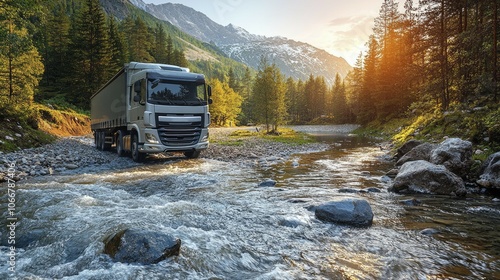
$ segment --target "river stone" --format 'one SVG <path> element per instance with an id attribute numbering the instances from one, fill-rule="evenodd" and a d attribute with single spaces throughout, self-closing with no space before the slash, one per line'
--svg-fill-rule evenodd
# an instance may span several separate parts
<path id="1" fill-rule="evenodd" d="M 329 202 L 315 207 L 315 215 L 318 219 L 323 221 L 359 227 L 366 227 L 371 226 L 373 219 L 373 212 L 368 202 L 361 199 L 345 199 L 343 200 Z"/>
<path id="2" fill-rule="evenodd" d="M 414 148 L 418 146 L 424 142 L 412 139 L 403 144 L 397 151 L 396 158 L 398 160 Z"/>
<path id="3" fill-rule="evenodd" d="M 483 173 L 477 182 L 480 186 L 487 187 L 500 188 L 500 152 L 490 155 L 485 162 L 483 166 Z"/>
<path id="4" fill-rule="evenodd" d="M 181 240 L 173 237 L 171 235 L 150 231 L 131 229 L 126 229 L 112 236 L 108 237 L 105 243 L 104 253 L 109 255 L 116 261 L 126 263 L 154 264 L 174 255 L 179 255 L 181 244 Z"/>
<path id="5" fill-rule="evenodd" d="M 409 161 L 422 160 L 430 161 L 431 155 L 433 151 L 437 146 L 437 145 L 429 143 L 424 143 L 415 147 L 408 152 L 404 155 L 397 161 L 396 166 L 400 166 Z"/>
<path id="6" fill-rule="evenodd" d="M 444 165 L 447 169 L 456 174 L 462 177 L 467 173 L 472 163 L 472 153 L 473 155 L 472 143 L 469 141 L 465 141 L 458 138 L 449 138 L 444 141 L 440 144 L 433 150 L 430 158 L 430 162 L 439 165 Z"/>
<path id="7" fill-rule="evenodd" d="M 464 196 L 466 193 L 465 185 L 462 179 L 455 174 L 448 170 L 442 165 L 436 165 L 423 160 L 417 160 L 403 164 L 398 174 L 394 180 L 393 185 L 389 190 L 399 193 L 413 193 L 436 194 L 446 194 L 444 195 L 454 194 L 460 196 Z"/>
<path id="8" fill-rule="evenodd" d="M 257 186 L 262 187 L 271 187 L 275 186 L 277 182 L 274 180 L 270 179 L 266 179 L 266 180 L 258 184 L 260 185 Z"/>

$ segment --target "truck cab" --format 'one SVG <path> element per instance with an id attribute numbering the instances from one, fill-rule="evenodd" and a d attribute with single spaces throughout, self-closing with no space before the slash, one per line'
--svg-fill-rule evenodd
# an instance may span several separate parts
<path id="1" fill-rule="evenodd" d="M 204 75 L 190 72 L 189 69 L 171 65 L 148 63 L 131 62 L 124 67 L 121 72 L 125 79 L 126 84 L 123 89 L 124 108 L 122 116 L 126 121 L 116 121 L 116 125 L 111 124 L 102 129 L 94 130 L 102 136 L 96 136 L 96 146 L 109 147 L 115 144 L 117 152 L 120 156 L 130 152 L 134 161 L 142 162 L 147 154 L 170 152 L 182 152 L 189 158 L 198 157 L 201 151 L 208 148 L 210 117 L 208 106 L 210 102 L 211 89 L 205 83 Z M 106 86 L 100 90 L 101 94 L 119 95 L 116 91 L 121 87 L 108 85 L 111 90 L 106 90 Z M 97 109 L 99 105 L 93 106 L 94 99 L 90 106 Z M 98 99 L 99 92 L 92 97 Z M 104 145 L 99 145 L 98 141 L 104 141 Z"/>

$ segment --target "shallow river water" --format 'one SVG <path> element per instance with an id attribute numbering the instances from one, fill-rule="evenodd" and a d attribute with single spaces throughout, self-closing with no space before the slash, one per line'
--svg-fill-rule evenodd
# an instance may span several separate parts
<path id="1" fill-rule="evenodd" d="M 461 200 L 443 196 L 404 196 L 386 192 L 390 182 L 383 175 L 392 165 L 381 159 L 384 153 L 372 140 L 337 133 L 336 127 L 323 127 L 319 131 L 306 127 L 301 129 L 316 134 L 319 140 L 330 144 L 328 151 L 293 155 L 287 161 L 269 167 L 253 168 L 208 159 L 162 161 L 122 168 L 32 179 L 18 185 L 16 210 L 19 218 L 16 230 L 16 273 L 9 275 L 7 257 L 10 250 L 6 243 L 7 213 L 2 207 L 2 261 L 0 265 L 0 280 L 15 276 L 19 279 L 330 279 L 500 279 L 500 203 L 492 201 L 492 197 L 474 196 Z M 180 255 L 153 265 L 127 264 L 115 262 L 103 253 L 105 237 L 126 228 L 146 229 L 170 234 L 183 240 Z M 320 222 L 308 208 L 321 203 L 347 197 L 363 198 L 369 202 L 374 213 L 373 225 L 368 228 L 354 228 Z M 278 181 L 276 187 L 258 187 L 259 183 L 268 178 Z M 408 206 L 400 202 L 414 197 L 422 202 L 416 206 Z M 382 192 L 363 192 L 347 193 L 342 190 L 361 190 L 378 187 Z M 420 232 L 429 228 L 437 230 L 435 234 L 427 235 Z M 2 206 L 7 199 L 2 185 Z"/>

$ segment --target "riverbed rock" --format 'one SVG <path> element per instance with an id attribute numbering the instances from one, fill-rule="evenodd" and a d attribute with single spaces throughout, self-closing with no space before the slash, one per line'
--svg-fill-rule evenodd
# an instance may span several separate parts
<path id="1" fill-rule="evenodd" d="M 274 180 L 270 179 L 266 179 L 266 180 L 258 184 L 260 185 L 257 186 L 262 187 L 273 187 L 275 186 L 277 182 Z"/>
<path id="2" fill-rule="evenodd" d="M 173 237 L 167 234 L 151 231 L 132 229 L 127 229 L 107 238 L 104 243 L 105 243 L 104 253 L 109 255 L 116 261 L 126 263 L 131 263 L 152 264 L 157 263 L 169 257 L 179 255 L 181 244 L 181 240 Z"/>
<path id="3" fill-rule="evenodd" d="M 449 138 L 444 141 L 440 144 L 433 150 L 430 158 L 430 162 L 437 165 L 444 165 L 447 169 L 456 174 L 462 177 L 467 173 L 472 163 L 472 153 L 473 155 L 472 143 L 458 138 Z"/>
<path id="4" fill-rule="evenodd" d="M 444 165 L 438 165 L 422 160 L 408 162 L 402 165 L 398 174 L 394 180 L 390 190 L 399 193 L 413 193 L 436 194 L 441 194 L 448 195 L 453 194 L 459 196 L 464 196 L 466 192 L 464 181 L 458 176 L 450 171 Z"/>
<path id="5" fill-rule="evenodd" d="M 397 151 L 396 157 L 395 155 L 396 160 L 398 160 L 414 148 L 418 146 L 423 143 L 424 142 L 422 142 L 418 140 L 412 139 L 403 144 Z"/>
<path id="6" fill-rule="evenodd" d="M 401 166 L 405 163 L 411 161 L 419 160 L 423 160 L 430 161 L 431 155 L 433 151 L 437 146 L 437 145 L 429 143 L 424 143 L 415 147 L 408 152 L 404 155 L 397 161 L 396 166 Z"/>
<path id="7" fill-rule="evenodd" d="M 485 162 L 483 166 L 483 173 L 477 182 L 480 185 L 487 188 L 500 188 L 500 152 L 490 155 Z"/>
<path id="8" fill-rule="evenodd" d="M 424 229 L 419 232 L 420 234 L 429 236 L 440 233 L 440 230 L 432 228 L 428 228 Z"/>
<path id="9" fill-rule="evenodd" d="M 367 227 L 372 225 L 373 217 L 373 213 L 370 205 L 366 200 L 358 199 L 343 199 L 345 200 L 333 201 L 315 207 L 315 215 L 318 219 L 323 221 L 359 227 Z"/>

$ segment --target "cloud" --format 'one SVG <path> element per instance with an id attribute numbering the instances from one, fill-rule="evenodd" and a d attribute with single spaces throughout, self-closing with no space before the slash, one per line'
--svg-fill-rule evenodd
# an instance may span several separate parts
<path id="1" fill-rule="evenodd" d="M 360 52 L 365 51 L 365 45 L 373 31 L 374 21 L 374 16 L 353 16 L 351 17 L 347 17 L 337 18 L 330 20 L 326 28 L 328 35 L 323 43 L 327 50 L 337 55 L 344 57 L 349 63 L 354 64 L 354 63 Z"/>

